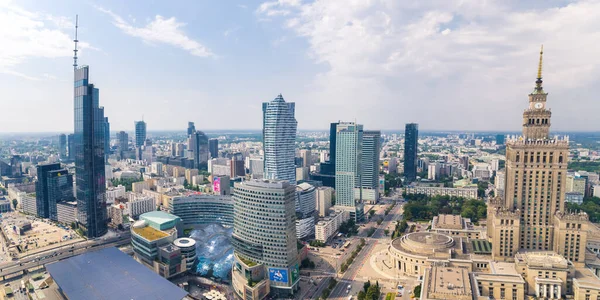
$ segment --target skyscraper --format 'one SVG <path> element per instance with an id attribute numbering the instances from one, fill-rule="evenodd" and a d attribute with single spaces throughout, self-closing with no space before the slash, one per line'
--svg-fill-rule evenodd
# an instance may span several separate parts
<path id="1" fill-rule="evenodd" d="M 51 171 L 47 173 L 47 184 L 48 200 L 47 204 L 48 214 L 48 218 L 55 221 L 58 221 L 57 203 L 64 202 L 68 202 L 73 200 L 73 175 L 69 173 L 67 169 L 57 170 Z"/>
<path id="2" fill-rule="evenodd" d="M 104 146 L 105 162 L 108 162 L 108 157 L 110 153 L 110 124 L 108 118 L 109 117 L 104 117 L 104 135 L 105 137 L 104 142 Z"/>
<path id="3" fill-rule="evenodd" d="M 285 180 L 293 184 L 296 184 L 295 171 L 295 142 L 296 138 L 297 122 L 295 118 L 295 102 L 286 103 L 280 93 L 273 101 L 263 103 L 263 138 L 264 160 L 265 169 L 264 174 L 264 178 L 269 179 Z"/>
<path id="4" fill-rule="evenodd" d="M 363 133 L 362 146 L 362 157 L 360 178 L 360 197 L 365 201 L 376 203 L 379 198 L 379 165 L 380 163 L 379 156 L 381 148 L 381 135 L 380 131 L 369 131 L 365 130 Z"/>
<path id="5" fill-rule="evenodd" d="M 64 134 L 60 134 L 59 137 L 59 158 L 63 160 L 67 158 L 67 142 L 66 135 Z"/>
<path id="6" fill-rule="evenodd" d="M 320 169 L 319 173 L 311 173 L 311 180 L 321 181 L 324 186 L 331 187 L 335 189 L 335 172 L 336 150 L 336 138 L 337 126 L 339 122 L 335 123 L 330 123 L 330 133 L 329 140 L 330 138 L 329 149 L 329 161 L 320 163 Z"/>
<path id="7" fill-rule="evenodd" d="M 268 285 L 273 293 L 282 297 L 294 294 L 298 289 L 299 273 L 295 217 L 295 199 L 296 187 L 285 180 L 269 181 L 258 180 L 235 183 L 234 196 L 234 222 L 232 238 L 232 243 L 234 247 L 234 261 L 232 271 L 232 284 L 237 295 L 243 299 L 262 299 L 267 295 L 248 295 L 250 288 L 245 288 L 250 283 L 254 290 L 268 290 Z"/>
<path id="8" fill-rule="evenodd" d="M 119 155 L 122 159 L 123 157 L 123 152 L 128 151 L 128 135 L 125 131 L 121 131 L 117 133 L 118 147 Z"/>
<path id="9" fill-rule="evenodd" d="M 359 187 L 361 182 L 360 177 L 361 172 L 362 152 L 363 126 L 352 122 L 341 122 L 337 125 L 336 140 L 336 160 L 335 165 L 336 171 L 335 175 L 336 197 L 336 206 L 345 207 L 349 212 L 351 217 L 358 221 L 362 220 L 363 214 L 363 208 L 362 199 L 359 192 L 358 197 L 355 197 L 355 187 Z"/>
<path id="10" fill-rule="evenodd" d="M 209 146 L 210 158 L 218 158 L 218 153 L 219 155 L 218 148 L 219 150 L 218 143 L 218 139 L 210 139 L 209 142 Z"/>
<path id="11" fill-rule="evenodd" d="M 69 133 L 67 142 L 68 158 L 71 162 L 72 161 L 75 159 L 74 146 L 74 134 L 70 134 Z"/>
<path id="12" fill-rule="evenodd" d="M 136 121 L 135 124 L 135 144 L 137 148 L 143 146 L 146 139 L 146 123 L 143 121 Z"/>
<path id="13" fill-rule="evenodd" d="M 36 197 L 37 215 L 42 218 L 49 218 L 49 202 L 48 179 L 48 172 L 61 169 L 60 163 L 52 163 L 50 164 L 41 164 L 37 166 L 37 174 L 38 180 L 36 183 Z"/>
<path id="14" fill-rule="evenodd" d="M 99 89 L 89 82 L 89 66 L 78 67 L 75 59 L 74 68 L 74 140 L 78 217 L 80 225 L 88 237 L 92 238 L 101 236 L 107 232 L 107 215 L 105 194 L 104 127 L 104 111 L 99 105 Z M 76 33 L 75 46 L 78 41 Z M 77 53 L 77 47 L 75 47 L 75 58 Z"/>
<path id="15" fill-rule="evenodd" d="M 418 124 L 414 123 L 408 123 L 405 127 L 404 159 L 404 175 L 407 183 L 414 182 L 417 176 L 417 166 L 418 158 L 417 160 L 418 142 Z"/>
<path id="16" fill-rule="evenodd" d="M 188 124 L 187 133 L 188 137 L 193 133 L 196 131 L 194 122 L 188 122 Z"/>
<path id="17" fill-rule="evenodd" d="M 208 138 L 202 131 L 195 131 L 188 137 L 188 149 L 191 153 L 191 157 L 194 162 L 194 168 L 200 170 L 207 170 L 207 164 L 209 155 L 209 151 Z"/>

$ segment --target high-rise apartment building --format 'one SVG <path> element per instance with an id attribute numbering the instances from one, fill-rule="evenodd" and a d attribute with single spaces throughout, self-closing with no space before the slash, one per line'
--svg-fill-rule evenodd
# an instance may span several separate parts
<path id="1" fill-rule="evenodd" d="M 264 172 L 264 178 L 268 179 L 285 180 L 293 184 L 296 182 L 295 173 L 295 145 L 297 126 L 297 122 L 295 118 L 295 103 L 291 102 L 286 102 L 280 93 L 273 101 L 263 103 L 263 138 L 264 160 L 265 171 Z"/>
<path id="2" fill-rule="evenodd" d="M 104 109 L 99 106 L 99 89 L 89 82 L 89 66 L 83 66 L 75 69 L 74 93 L 75 111 L 75 126 L 74 138 L 76 179 L 78 210 L 78 220 L 89 238 L 101 236 L 107 232 L 107 213 L 105 195 L 105 158 L 104 153 L 105 143 Z"/>
<path id="3" fill-rule="evenodd" d="M 295 294 L 298 289 L 299 271 L 296 231 L 296 211 L 295 207 L 296 187 L 287 180 L 255 180 L 235 183 L 233 198 L 234 214 L 234 222 L 232 238 L 232 243 L 234 247 L 234 261 L 232 271 L 232 285 L 236 294 L 243 299 L 262 299 L 267 296 L 269 290 L 280 298 Z"/>
<path id="4" fill-rule="evenodd" d="M 59 156 L 61 160 L 67 159 L 67 138 L 65 134 L 60 134 L 59 137 Z"/>
<path id="5" fill-rule="evenodd" d="M 105 137 L 104 142 L 104 146 L 105 162 L 108 162 L 108 157 L 110 153 L 110 124 L 108 118 L 109 117 L 104 117 L 104 123 L 103 121 L 104 131 L 104 135 Z"/>
<path id="6" fill-rule="evenodd" d="M 300 152 L 300 156 L 302 159 L 302 167 L 310 167 L 312 164 L 312 154 L 310 149 L 301 149 Z"/>
<path id="7" fill-rule="evenodd" d="M 355 197 L 371 203 L 376 203 L 379 198 L 379 167 L 380 163 L 379 156 L 381 148 L 381 135 L 380 131 L 363 131 L 361 162 L 360 184 L 355 192 L 356 193 L 360 193 L 360 195 L 355 195 Z"/>
<path id="8" fill-rule="evenodd" d="M 136 121 L 135 124 L 135 146 L 139 148 L 140 147 L 144 145 L 146 138 L 146 128 L 147 130 L 146 122 L 142 121 Z"/>
<path id="9" fill-rule="evenodd" d="M 352 122 L 341 122 L 337 125 L 336 140 L 336 159 L 335 166 L 336 206 L 345 207 L 349 212 L 351 217 L 358 221 L 362 219 L 364 210 L 360 193 L 358 198 L 355 197 L 355 187 L 359 187 L 361 182 L 360 178 L 361 172 L 362 152 L 363 126 Z"/>
<path id="10" fill-rule="evenodd" d="M 412 182 L 416 180 L 417 175 L 418 137 L 418 124 L 414 123 L 410 123 L 405 125 L 404 157 L 404 176 L 407 182 Z"/>
<path id="11" fill-rule="evenodd" d="M 210 139 L 209 142 L 209 146 L 210 158 L 218 158 L 219 156 L 218 157 L 219 152 L 218 139 Z"/>

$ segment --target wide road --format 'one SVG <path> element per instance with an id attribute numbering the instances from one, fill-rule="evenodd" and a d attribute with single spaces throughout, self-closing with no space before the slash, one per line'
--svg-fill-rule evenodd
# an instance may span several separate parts
<path id="1" fill-rule="evenodd" d="M 372 251 L 382 237 L 387 240 L 387 236 L 385 236 L 384 231 L 389 225 L 392 222 L 400 219 L 402 217 L 399 213 L 402 206 L 399 200 L 396 205 L 384 219 L 384 220 L 376 229 L 371 238 L 365 238 L 366 244 L 360 253 L 359 253 L 354 261 L 346 271 L 332 292 L 330 296 L 331 299 L 342 299 L 349 296 L 346 294 L 347 286 L 351 284 L 362 266 L 366 263 L 369 263 L 369 259 Z"/>
<path id="2" fill-rule="evenodd" d="M 4 277 L 5 276 L 21 272 L 25 270 L 33 268 L 84 253 L 88 251 L 130 244 L 130 232 L 124 232 L 117 236 L 106 238 L 99 238 L 65 246 L 63 246 L 22 258 L 21 260 L 5 263 L 0 265 L 0 276 Z"/>

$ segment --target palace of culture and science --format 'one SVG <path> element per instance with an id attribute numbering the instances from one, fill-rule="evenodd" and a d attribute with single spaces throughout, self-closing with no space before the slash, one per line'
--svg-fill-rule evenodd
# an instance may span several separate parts
<path id="1" fill-rule="evenodd" d="M 410 233 L 393 240 L 388 248 L 390 259 L 399 275 L 422 276 L 422 290 L 421 299 L 455 299 L 459 300 L 510 299 L 561 299 L 600 300 L 600 260 L 598 256 L 600 245 L 600 229 L 589 221 L 586 213 L 565 211 L 565 196 L 569 147 L 568 137 L 550 137 L 551 112 L 547 105 L 547 95 L 542 86 L 542 50 L 540 54 L 537 80 L 533 92 L 529 94 L 529 104 L 523 113 L 522 135 L 507 139 L 504 196 L 494 198 L 488 202 L 487 227 L 477 226 L 461 216 L 439 215 L 433 219 L 430 231 Z"/>

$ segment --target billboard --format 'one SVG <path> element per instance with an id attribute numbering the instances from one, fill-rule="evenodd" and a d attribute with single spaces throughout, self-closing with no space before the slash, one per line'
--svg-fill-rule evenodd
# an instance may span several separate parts
<path id="1" fill-rule="evenodd" d="M 299 266 L 300 265 L 296 264 L 292 267 L 291 274 L 291 280 L 292 284 L 296 282 L 299 278 Z"/>
<path id="2" fill-rule="evenodd" d="M 220 193 L 221 191 L 220 184 L 221 186 L 221 178 L 219 177 L 214 177 L 213 180 L 213 191 L 216 192 Z"/>
<path id="3" fill-rule="evenodd" d="M 273 268 L 269 268 L 269 277 L 270 281 L 275 282 L 289 283 L 288 282 L 288 271 L 287 269 Z"/>

